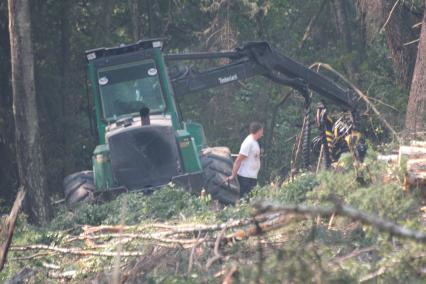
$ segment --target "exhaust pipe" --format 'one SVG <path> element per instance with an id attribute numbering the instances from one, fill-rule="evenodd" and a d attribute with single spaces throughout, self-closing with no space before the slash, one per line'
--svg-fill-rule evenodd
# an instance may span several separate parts
<path id="1" fill-rule="evenodd" d="M 142 126 L 150 125 L 150 116 L 149 118 L 150 109 L 147 107 L 145 106 L 140 109 L 141 125 Z"/>

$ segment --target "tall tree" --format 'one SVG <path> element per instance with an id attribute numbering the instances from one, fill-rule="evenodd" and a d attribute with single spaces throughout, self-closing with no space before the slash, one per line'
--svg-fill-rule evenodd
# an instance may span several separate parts
<path id="1" fill-rule="evenodd" d="M 334 9 L 335 11 L 336 25 L 339 35 L 343 41 L 346 51 L 349 54 L 353 52 L 352 39 L 350 22 L 348 18 L 347 4 L 347 0 L 333 0 Z M 344 66 L 351 80 L 353 81 L 357 80 L 355 75 L 356 71 L 355 65 L 352 58 L 345 66 Z"/>
<path id="2" fill-rule="evenodd" d="M 423 16 L 421 32 L 419 42 L 416 63 L 413 75 L 413 78 L 411 86 L 406 118 L 405 126 L 409 133 L 415 134 L 421 131 L 426 131 L 426 11 Z M 425 8 L 426 6 L 426 0 L 425 1 Z"/>
<path id="3" fill-rule="evenodd" d="M 141 17 L 141 12 L 139 0 L 130 0 L 129 6 L 131 11 L 130 10 L 131 16 L 131 25 L 132 29 L 131 30 L 132 34 L 132 38 L 135 42 L 141 38 L 141 30 L 142 32 L 140 19 Z"/>
<path id="4" fill-rule="evenodd" d="M 31 24 L 29 4 L 29 0 L 8 0 L 10 45 L 11 53 L 13 104 L 13 111 L 15 123 L 15 137 L 18 169 L 20 185 L 26 190 L 27 194 L 24 210 L 25 209 L 31 222 L 39 224 L 45 224 L 48 220 L 50 216 L 50 208 L 46 192 L 47 186 L 40 142 L 40 138 L 38 120 L 34 79 L 34 62 L 31 35 Z"/>
<path id="5" fill-rule="evenodd" d="M 365 23 L 370 30 L 375 30 L 370 34 L 375 34 L 379 28 L 381 33 L 384 31 L 388 48 L 393 65 L 394 72 L 399 83 L 408 89 L 411 83 L 414 66 L 416 58 L 416 51 L 414 45 L 403 45 L 417 36 L 416 32 L 411 28 L 416 20 L 415 15 L 404 5 L 404 1 L 384 0 L 358 0 L 357 3 L 360 14 L 365 19 Z"/>

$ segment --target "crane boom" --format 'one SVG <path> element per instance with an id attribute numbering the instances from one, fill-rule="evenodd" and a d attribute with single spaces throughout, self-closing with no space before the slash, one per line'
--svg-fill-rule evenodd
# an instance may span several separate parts
<path id="1" fill-rule="evenodd" d="M 175 96 L 181 96 L 190 93 L 230 83 L 234 81 L 247 79 L 254 76 L 259 75 L 266 77 L 276 82 L 293 88 L 306 95 L 308 89 L 314 91 L 321 96 L 325 98 L 347 110 L 355 110 L 355 105 L 351 91 L 342 87 L 323 75 L 316 72 L 274 49 L 266 42 L 250 42 L 232 51 L 188 53 L 180 54 L 165 54 L 166 61 L 196 60 L 222 58 L 228 58 L 232 60 L 228 64 L 199 71 L 193 67 L 184 66 L 180 67 L 171 74 L 172 82 L 174 88 Z"/>

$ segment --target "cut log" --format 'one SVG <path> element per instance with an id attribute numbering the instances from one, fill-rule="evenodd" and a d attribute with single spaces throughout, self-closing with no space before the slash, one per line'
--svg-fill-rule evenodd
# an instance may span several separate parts
<path id="1" fill-rule="evenodd" d="M 399 156 L 397 154 L 393 154 L 391 155 L 378 155 L 377 158 L 379 161 L 383 161 L 388 163 L 391 164 L 396 163 L 398 160 Z"/>
<path id="2" fill-rule="evenodd" d="M 421 147 L 405 146 L 401 146 L 399 150 L 399 164 L 404 158 L 409 159 L 426 159 L 426 147 Z"/>
<path id="3" fill-rule="evenodd" d="M 407 171 L 405 179 L 405 186 L 407 190 L 418 188 L 422 191 L 424 196 L 426 197 L 426 159 L 413 159 L 408 161 L 407 162 Z"/>
<path id="4" fill-rule="evenodd" d="M 426 141 L 411 141 L 410 144 L 410 146 L 421 147 L 425 147 L 426 149 Z"/>
<path id="5" fill-rule="evenodd" d="M 426 172 L 426 158 L 424 159 L 416 159 L 408 160 L 407 163 L 407 172 Z"/>

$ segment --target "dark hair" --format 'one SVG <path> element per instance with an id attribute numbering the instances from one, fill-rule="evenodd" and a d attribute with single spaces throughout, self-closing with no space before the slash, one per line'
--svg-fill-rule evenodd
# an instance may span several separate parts
<path id="1" fill-rule="evenodd" d="M 261 129 L 263 128 L 263 125 L 261 123 L 254 121 L 256 122 L 251 122 L 249 127 L 249 131 L 251 134 L 255 134 L 256 133 Z"/>

